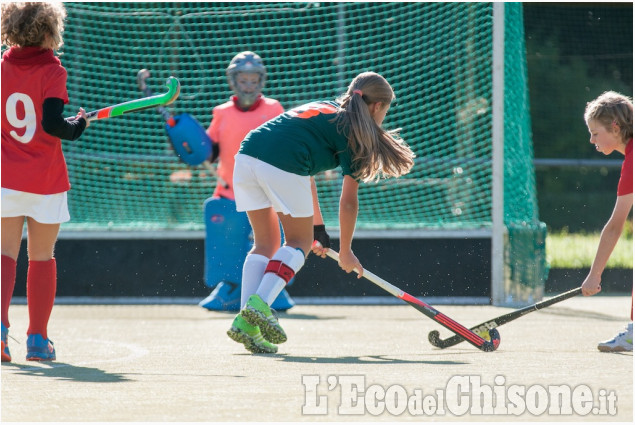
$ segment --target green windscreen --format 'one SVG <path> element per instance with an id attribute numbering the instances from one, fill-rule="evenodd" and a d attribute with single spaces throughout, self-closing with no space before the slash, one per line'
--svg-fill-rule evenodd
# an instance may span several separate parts
<path id="1" fill-rule="evenodd" d="M 68 71 L 69 104 L 65 111 L 72 116 L 80 106 L 92 110 L 143 96 L 134 80 L 140 68 L 150 69 L 149 87 L 156 93 L 163 91 L 166 78 L 174 75 L 181 83 L 181 96 L 169 108 L 172 113 L 190 113 L 207 128 L 212 108 L 231 97 L 224 70 L 235 53 L 249 49 L 262 56 L 269 75 L 264 95 L 280 100 L 285 110 L 313 100 L 337 98 L 360 71 L 375 71 L 385 76 L 398 96 L 385 121 L 386 128 L 398 128 L 417 155 L 414 170 L 405 177 L 361 185 L 358 229 L 441 229 L 466 230 L 491 228 L 492 168 L 492 30 L 493 8 L 491 3 L 286 3 L 93 2 L 66 4 L 68 15 L 61 58 Z M 78 141 L 63 143 L 72 184 L 69 201 L 72 219 L 65 229 L 110 230 L 204 230 L 202 203 L 212 194 L 216 180 L 204 167 L 192 168 L 180 162 L 169 146 L 161 115 L 153 109 L 93 123 Z M 506 3 L 505 44 L 505 224 L 532 230 L 539 227 L 535 190 L 521 3 Z M 322 210 L 327 226 L 337 227 L 341 175 L 337 172 L 317 176 Z"/>

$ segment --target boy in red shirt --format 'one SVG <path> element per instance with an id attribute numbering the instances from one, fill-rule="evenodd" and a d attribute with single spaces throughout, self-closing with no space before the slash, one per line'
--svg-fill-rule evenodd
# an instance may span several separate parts
<path id="1" fill-rule="evenodd" d="M 593 295 L 601 291 L 601 276 L 620 236 L 627 218 L 632 208 L 633 200 L 633 108 L 631 99 L 618 93 L 609 91 L 587 104 L 584 117 L 591 136 L 590 142 L 595 145 L 596 149 L 607 156 L 614 151 L 618 151 L 625 156 L 617 189 L 617 198 L 613 212 L 603 229 L 596 255 L 588 275 L 582 285 L 582 293 L 586 296 Z M 599 343 L 597 348 L 601 351 L 632 351 L 633 331 L 633 313 L 631 307 L 631 322 L 613 339 Z"/>

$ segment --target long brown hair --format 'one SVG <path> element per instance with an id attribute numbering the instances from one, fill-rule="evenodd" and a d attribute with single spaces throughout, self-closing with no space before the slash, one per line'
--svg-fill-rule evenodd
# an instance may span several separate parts
<path id="1" fill-rule="evenodd" d="M 414 164 L 414 154 L 410 148 L 399 136 L 399 130 L 387 130 L 378 125 L 370 114 L 369 105 L 373 103 L 380 102 L 385 105 L 389 105 L 395 97 L 392 87 L 381 75 L 373 72 L 364 72 L 355 77 L 350 84 L 346 93 L 336 99 L 340 106 L 340 110 L 338 114 L 338 126 L 340 130 L 347 129 L 349 133 L 348 144 L 352 152 L 352 164 L 355 176 L 365 182 L 375 180 L 384 177 L 398 177 L 409 172 Z"/>

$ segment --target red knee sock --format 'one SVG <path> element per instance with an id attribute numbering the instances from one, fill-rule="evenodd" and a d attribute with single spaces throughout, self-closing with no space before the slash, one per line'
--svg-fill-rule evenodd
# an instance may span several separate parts
<path id="1" fill-rule="evenodd" d="M 8 312 L 14 290 L 16 277 L 16 261 L 10 257 L 2 254 L 1 259 L 1 319 L 2 322 L 8 329 L 9 325 Z"/>
<path id="2" fill-rule="evenodd" d="M 47 336 L 47 327 L 54 303 L 56 290 L 56 262 L 54 258 L 47 261 L 29 261 L 27 277 L 27 300 L 29 316 L 29 327 L 27 331 L 27 335 L 36 334 L 41 334 L 46 340 Z"/>

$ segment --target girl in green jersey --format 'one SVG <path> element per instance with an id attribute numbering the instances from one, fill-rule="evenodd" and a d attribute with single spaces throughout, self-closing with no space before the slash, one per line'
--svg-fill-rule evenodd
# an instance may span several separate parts
<path id="1" fill-rule="evenodd" d="M 358 210 L 358 187 L 360 181 L 366 182 L 385 177 L 398 177 L 409 172 L 413 165 L 414 154 L 396 132 L 382 128 L 382 123 L 395 96 L 391 86 L 380 74 L 366 71 L 352 80 L 346 93 L 335 101 L 313 102 L 291 110 L 267 122 L 248 134 L 235 158 L 234 185 L 237 210 L 247 212 L 254 234 L 254 246 L 244 261 L 242 290 L 251 294 L 234 321 L 227 335 L 251 351 L 271 353 L 277 352 L 276 344 L 286 342 L 287 336 L 269 306 L 287 283 L 303 267 L 308 250 L 324 257 L 329 247 L 329 238 L 325 231 L 313 176 L 320 172 L 340 167 L 343 177 L 339 214 L 340 228 L 340 267 L 348 273 L 357 268 L 359 278 L 363 273 L 363 267 L 353 252 L 351 246 Z M 285 240 L 281 248 L 278 219 L 282 224 Z M 321 243 L 312 247 L 314 239 Z"/>

